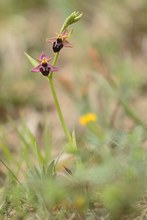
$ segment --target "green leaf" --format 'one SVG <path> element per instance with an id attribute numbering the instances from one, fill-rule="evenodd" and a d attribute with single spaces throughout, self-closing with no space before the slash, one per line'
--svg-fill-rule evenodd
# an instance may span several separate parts
<path id="1" fill-rule="evenodd" d="M 70 142 L 72 143 L 68 143 L 65 148 L 66 152 L 70 153 L 71 154 L 77 154 L 78 152 L 78 150 L 76 140 L 75 131 L 73 130 L 71 138 L 72 141 Z"/>
<path id="2" fill-rule="evenodd" d="M 55 172 L 56 172 L 55 169 L 56 163 L 55 165 L 55 160 L 52 160 L 49 165 L 47 169 L 47 175 L 50 176 L 54 176 Z"/>
<path id="3" fill-rule="evenodd" d="M 25 52 L 24 53 L 30 62 L 34 67 L 38 65 L 39 63 L 29 55 Z"/>
<path id="4" fill-rule="evenodd" d="M 76 140 L 75 131 L 73 129 L 72 136 L 72 140 L 73 146 L 77 151 L 77 145 Z"/>

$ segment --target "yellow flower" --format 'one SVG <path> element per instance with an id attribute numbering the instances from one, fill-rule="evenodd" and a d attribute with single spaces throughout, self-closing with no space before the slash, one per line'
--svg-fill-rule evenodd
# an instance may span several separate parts
<path id="1" fill-rule="evenodd" d="M 88 113 L 84 115 L 79 118 L 79 123 L 82 125 L 86 125 L 90 122 L 95 122 L 97 119 L 96 115 L 93 113 Z"/>
<path id="2" fill-rule="evenodd" d="M 78 209 L 80 211 L 82 211 L 85 207 L 86 209 L 86 200 L 84 196 L 82 195 L 80 195 L 76 197 L 74 201 L 74 204 L 77 210 Z"/>

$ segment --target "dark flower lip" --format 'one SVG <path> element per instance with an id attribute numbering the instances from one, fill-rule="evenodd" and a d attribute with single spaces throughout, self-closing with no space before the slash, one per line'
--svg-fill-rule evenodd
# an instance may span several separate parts
<path id="1" fill-rule="evenodd" d="M 48 76 L 50 72 L 58 71 L 58 68 L 54 66 L 52 66 L 52 65 L 48 63 L 51 59 L 50 57 L 46 56 L 44 52 L 42 52 L 39 57 L 38 60 L 40 63 L 41 64 L 39 64 L 30 71 L 35 72 L 41 72 L 44 76 Z"/>
<path id="2" fill-rule="evenodd" d="M 64 45 L 63 44 L 63 40 L 61 38 L 57 38 L 53 43 L 53 47 L 52 45 L 53 50 L 55 53 L 60 51 L 63 47 Z"/>
<path id="3" fill-rule="evenodd" d="M 49 38 L 46 40 L 51 43 L 52 43 L 53 47 L 53 51 L 55 52 L 59 52 L 63 47 L 72 48 L 73 46 L 68 40 L 69 37 L 68 32 L 66 29 L 61 35 L 60 33 L 57 37 Z"/>
<path id="4" fill-rule="evenodd" d="M 51 68 L 47 65 L 46 67 L 42 66 L 41 66 L 39 70 L 40 70 L 40 71 L 44 76 L 48 76 L 51 70 Z"/>

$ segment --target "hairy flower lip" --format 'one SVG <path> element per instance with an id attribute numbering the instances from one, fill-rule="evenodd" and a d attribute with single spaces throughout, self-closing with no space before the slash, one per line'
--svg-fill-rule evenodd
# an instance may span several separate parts
<path id="1" fill-rule="evenodd" d="M 44 76 L 48 76 L 50 73 L 51 72 L 58 71 L 58 68 L 54 66 L 52 66 L 52 65 L 48 63 L 52 58 L 51 58 L 47 56 L 46 56 L 44 52 L 42 52 L 39 57 L 38 60 L 40 63 L 30 71 L 33 72 L 41 72 Z"/>

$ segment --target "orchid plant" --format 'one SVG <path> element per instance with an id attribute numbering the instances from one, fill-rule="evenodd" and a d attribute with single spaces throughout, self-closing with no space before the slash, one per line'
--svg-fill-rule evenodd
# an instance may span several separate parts
<path id="1" fill-rule="evenodd" d="M 68 130 L 62 113 L 58 99 L 54 85 L 53 80 L 53 73 L 59 70 L 58 69 L 56 66 L 55 66 L 57 62 L 59 55 L 60 50 L 65 47 L 72 48 L 72 44 L 69 41 L 70 36 L 72 31 L 68 31 L 68 27 L 74 23 L 78 21 L 79 21 L 82 16 L 80 13 L 75 11 L 68 16 L 63 24 L 59 33 L 57 36 L 58 37 L 49 38 L 46 40 L 52 44 L 52 49 L 55 54 L 54 57 L 52 64 L 52 66 L 49 62 L 52 58 L 47 56 L 44 52 L 41 53 L 37 61 L 31 57 L 31 56 L 26 53 L 25 54 L 33 66 L 32 70 L 30 71 L 35 72 L 39 72 L 46 77 L 49 81 L 50 87 L 54 100 L 59 118 L 63 129 L 67 139 L 71 146 L 74 147 L 76 146 L 76 140 L 74 132 L 71 135 Z"/>

